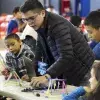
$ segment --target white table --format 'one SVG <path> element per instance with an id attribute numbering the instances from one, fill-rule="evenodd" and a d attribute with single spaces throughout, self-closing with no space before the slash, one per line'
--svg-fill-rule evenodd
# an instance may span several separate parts
<path id="1" fill-rule="evenodd" d="M 42 93 L 41 91 L 37 91 L 39 93 L 40 93 L 40 97 L 38 97 L 36 96 L 36 92 L 35 93 L 29 92 L 21 92 L 22 89 L 24 89 L 24 87 L 21 87 L 15 84 L 10 85 L 12 84 L 6 84 L 3 89 L 4 90 L 0 90 L 0 95 L 2 95 L 6 96 L 11 97 L 17 100 L 61 100 L 61 90 L 56 90 L 56 91 L 51 94 L 53 95 L 51 95 L 47 98 L 45 97 L 45 93 Z M 69 92 L 73 90 L 74 89 L 76 88 L 73 86 L 69 86 L 68 84 L 67 89 L 68 93 Z"/>

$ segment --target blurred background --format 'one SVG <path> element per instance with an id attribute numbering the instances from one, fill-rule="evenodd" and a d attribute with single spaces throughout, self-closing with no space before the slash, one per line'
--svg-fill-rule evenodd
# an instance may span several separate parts
<path id="1" fill-rule="evenodd" d="M 39 0 L 48 11 L 50 11 L 50 9 L 53 9 L 53 12 L 61 15 L 67 19 L 70 20 L 70 16 L 74 15 L 78 15 L 79 16 L 83 19 L 90 13 L 88 12 L 92 12 L 91 11 L 99 9 L 100 5 L 100 0 Z M 13 8 L 17 6 L 21 6 L 21 4 L 24 4 L 22 3 L 26 1 L 24 0 L 0 0 L 0 39 L 4 38 L 6 34 L 6 31 L 8 23 L 13 17 L 12 12 Z"/>

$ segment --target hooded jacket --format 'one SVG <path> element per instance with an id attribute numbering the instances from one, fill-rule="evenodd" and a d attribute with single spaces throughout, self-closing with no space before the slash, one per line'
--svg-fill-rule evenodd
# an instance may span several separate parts
<path id="1" fill-rule="evenodd" d="M 30 47 L 25 44 L 23 44 L 22 43 L 21 48 L 18 54 L 16 55 L 15 56 L 12 52 L 8 52 L 6 55 L 6 63 L 8 66 L 9 70 L 16 70 L 16 71 L 21 78 L 24 74 L 28 74 L 30 77 L 35 76 L 34 63 L 34 54 L 31 50 Z"/>

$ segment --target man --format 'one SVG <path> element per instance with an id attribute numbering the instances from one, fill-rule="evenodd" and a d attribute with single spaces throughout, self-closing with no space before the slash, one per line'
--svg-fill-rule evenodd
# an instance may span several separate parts
<path id="1" fill-rule="evenodd" d="M 31 83 L 32 86 L 36 86 L 37 87 L 42 84 L 46 84 L 50 78 L 55 78 L 62 75 L 64 79 L 67 79 L 67 84 L 79 85 L 82 81 L 87 73 L 89 72 L 94 61 L 94 56 L 92 52 L 84 38 L 82 34 L 80 34 L 72 24 L 61 16 L 45 11 L 45 10 L 42 5 L 38 0 L 27 0 L 21 7 L 20 9 L 22 13 L 23 20 L 26 22 L 38 32 L 40 42 L 42 45 L 43 46 L 46 57 L 51 64 L 51 65 L 47 70 L 46 74 L 42 76 L 38 77 L 33 77 Z"/>
<path id="2" fill-rule="evenodd" d="M 85 21 L 85 25 L 87 30 L 89 34 L 91 34 L 93 40 L 92 43 L 94 43 L 93 51 L 95 56 L 96 60 L 100 60 L 100 11 L 92 11 L 87 17 Z"/>

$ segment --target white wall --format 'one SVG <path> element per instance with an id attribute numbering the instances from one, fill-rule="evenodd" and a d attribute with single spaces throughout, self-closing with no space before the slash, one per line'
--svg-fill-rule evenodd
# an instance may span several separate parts
<path id="1" fill-rule="evenodd" d="M 15 8 L 13 7 L 20 6 L 27 0 L 0 0 L 0 14 L 4 13 L 11 14 L 12 14 L 12 10 Z M 44 0 L 39 0 L 43 5 L 44 5 Z"/>
<path id="2" fill-rule="evenodd" d="M 74 14 L 75 10 L 75 0 L 70 0 L 71 4 L 72 11 Z"/>
<path id="3" fill-rule="evenodd" d="M 100 9 L 100 0 L 90 0 L 91 5 L 90 7 L 91 9 L 90 8 L 91 11 L 95 10 Z"/>

